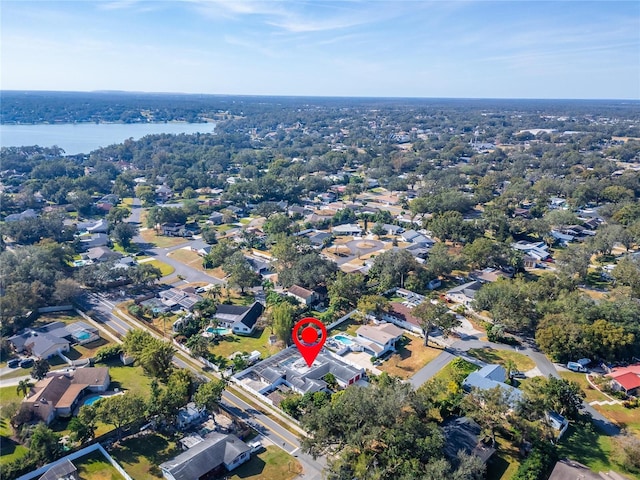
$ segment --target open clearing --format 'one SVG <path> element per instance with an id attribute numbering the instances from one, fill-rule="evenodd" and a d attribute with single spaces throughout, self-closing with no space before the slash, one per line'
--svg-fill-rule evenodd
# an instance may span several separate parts
<path id="1" fill-rule="evenodd" d="M 404 334 L 402 338 L 398 343 L 396 347 L 398 351 L 385 359 L 379 369 L 386 372 L 391 375 L 397 376 L 406 379 L 410 377 L 440 354 L 443 350 L 432 347 L 425 347 L 423 344 L 423 339 Z"/>

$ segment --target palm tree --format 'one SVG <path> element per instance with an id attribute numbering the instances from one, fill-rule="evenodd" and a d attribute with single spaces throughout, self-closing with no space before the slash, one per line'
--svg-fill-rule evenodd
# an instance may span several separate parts
<path id="1" fill-rule="evenodd" d="M 31 388 L 34 385 L 28 380 L 20 380 L 19 384 L 17 386 L 17 394 L 26 397 L 29 392 L 30 392 Z"/>

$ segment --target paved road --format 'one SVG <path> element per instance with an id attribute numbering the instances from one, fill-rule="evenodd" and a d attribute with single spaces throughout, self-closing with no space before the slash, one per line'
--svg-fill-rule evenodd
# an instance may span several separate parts
<path id="1" fill-rule="evenodd" d="M 300 443 L 298 437 L 264 414 L 229 391 L 224 390 L 221 406 L 231 413 L 251 424 L 258 431 L 277 446 L 296 457 L 303 464 L 304 472 L 304 479 L 322 480 L 322 471 L 326 463 L 323 458 L 315 460 L 310 456 L 300 452 Z M 112 311 L 115 307 L 114 303 L 101 294 L 89 294 L 79 303 L 90 306 L 93 311 L 93 316 L 99 323 L 103 323 L 119 332 L 129 330 L 138 327 L 115 316 Z M 184 361 L 180 357 L 174 356 L 173 362 L 179 367 L 191 370 L 202 378 L 206 379 L 199 370 Z M 160 337 L 156 332 L 149 331 L 153 336 Z"/>

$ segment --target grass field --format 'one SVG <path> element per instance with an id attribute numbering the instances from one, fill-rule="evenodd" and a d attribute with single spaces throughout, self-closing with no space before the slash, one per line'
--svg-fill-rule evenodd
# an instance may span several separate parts
<path id="1" fill-rule="evenodd" d="M 520 465 L 520 459 L 518 455 L 518 450 L 511 445 L 511 443 L 500 437 L 497 437 L 497 450 L 487 464 L 487 480 L 509 480 L 513 478 Z"/>
<path id="2" fill-rule="evenodd" d="M 23 399 L 18 395 L 15 386 L 9 386 L 0 388 L 0 466 L 23 457 L 28 454 L 28 449 L 12 440 L 13 432 L 12 428 L 9 423 L 9 419 L 5 410 L 13 403 L 17 404 Z"/>
<path id="3" fill-rule="evenodd" d="M 397 376 L 406 379 L 410 377 L 432 360 L 442 353 L 441 349 L 423 346 L 423 339 L 411 336 L 404 335 L 397 345 L 397 352 L 387 358 L 379 368 L 391 375 Z"/>
<path id="4" fill-rule="evenodd" d="M 302 472 L 302 468 L 298 461 L 279 448 L 273 446 L 269 446 L 256 455 L 252 455 L 251 460 L 234 470 L 231 475 L 227 477 L 230 480 L 243 480 L 247 479 L 258 480 L 289 480 L 295 478 Z"/>
<path id="5" fill-rule="evenodd" d="M 356 337 L 356 330 L 363 324 L 351 318 L 349 318 L 328 332 L 328 335 L 332 336 L 340 332 L 343 332 Z"/>
<path id="6" fill-rule="evenodd" d="M 188 241 L 182 237 L 172 237 L 160 235 L 157 235 L 154 229 L 146 229 L 140 231 L 140 235 L 146 243 L 152 244 L 159 248 L 168 248 L 180 245 L 185 243 Z"/>
<path id="7" fill-rule="evenodd" d="M 499 364 L 504 366 L 509 361 L 513 361 L 519 371 L 527 371 L 535 367 L 535 362 L 525 355 L 512 351 L 495 349 L 488 347 L 486 348 L 476 349 L 472 349 L 467 352 L 469 355 L 482 361 L 489 364 Z"/>
<path id="8" fill-rule="evenodd" d="M 586 395 L 585 402 L 600 401 L 605 401 L 610 400 L 609 398 L 599 391 L 595 389 L 590 387 L 589 383 L 586 378 L 586 374 L 582 373 L 573 372 L 567 371 L 559 371 L 560 376 L 564 379 L 573 381 L 579 384 Z"/>
<path id="9" fill-rule="evenodd" d="M 173 251 L 169 253 L 169 256 L 182 263 L 190 267 L 203 272 L 207 272 L 202 265 L 203 261 L 203 258 L 195 252 L 191 250 L 183 249 L 179 249 Z"/>
<path id="10" fill-rule="evenodd" d="M 250 352 L 256 350 L 261 352 L 263 359 L 278 352 L 281 348 L 274 346 L 268 344 L 268 339 L 271 331 L 267 328 L 262 330 L 256 330 L 252 336 L 243 336 L 232 334 L 221 337 L 219 344 L 210 346 L 210 352 L 227 357 L 236 352 Z"/>
<path id="11" fill-rule="evenodd" d="M 164 462 L 172 458 L 179 453 L 174 442 L 168 438 L 158 433 L 154 433 L 143 437 L 133 438 L 124 441 L 110 452 L 112 456 L 134 480 L 154 480 L 163 478 L 159 465 Z"/>
<path id="12" fill-rule="evenodd" d="M 593 407 L 609 419 L 622 428 L 628 430 L 630 433 L 640 437 L 640 408 L 631 409 L 619 404 L 615 405 L 594 405 Z"/>
<path id="13" fill-rule="evenodd" d="M 558 451 L 561 458 L 567 457 L 584 464 L 596 472 L 612 470 L 623 473 L 629 477 L 640 480 L 640 476 L 632 474 L 621 469 L 621 467 L 612 461 L 611 456 L 613 447 L 612 438 L 601 433 L 589 423 L 573 423 L 569 428 L 558 445 Z"/>
<path id="14" fill-rule="evenodd" d="M 160 270 L 163 277 L 170 275 L 175 271 L 174 267 L 165 263 L 161 261 L 155 259 L 148 262 L 145 262 L 159 269 Z"/>
<path id="15" fill-rule="evenodd" d="M 98 450 L 75 460 L 72 463 L 75 465 L 82 480 L 124 480 L 124 478 Z"/>

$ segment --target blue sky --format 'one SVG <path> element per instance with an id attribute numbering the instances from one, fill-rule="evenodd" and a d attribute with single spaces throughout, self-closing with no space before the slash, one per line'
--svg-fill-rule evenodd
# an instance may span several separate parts
<path id="1" fill-rule="evenodd" d="M 636 1 L 482 1 L 362 0 L 358 1 L 290 0 L 281 1 L 205 0 L 163 1 L 126 0 L 116 1 L 53 1 L 1 0 L 0 87 L 4 89 L 49 90 L 115 90 L 225 94 L 501 98 L 640 98 L 640 3 Z"/>

